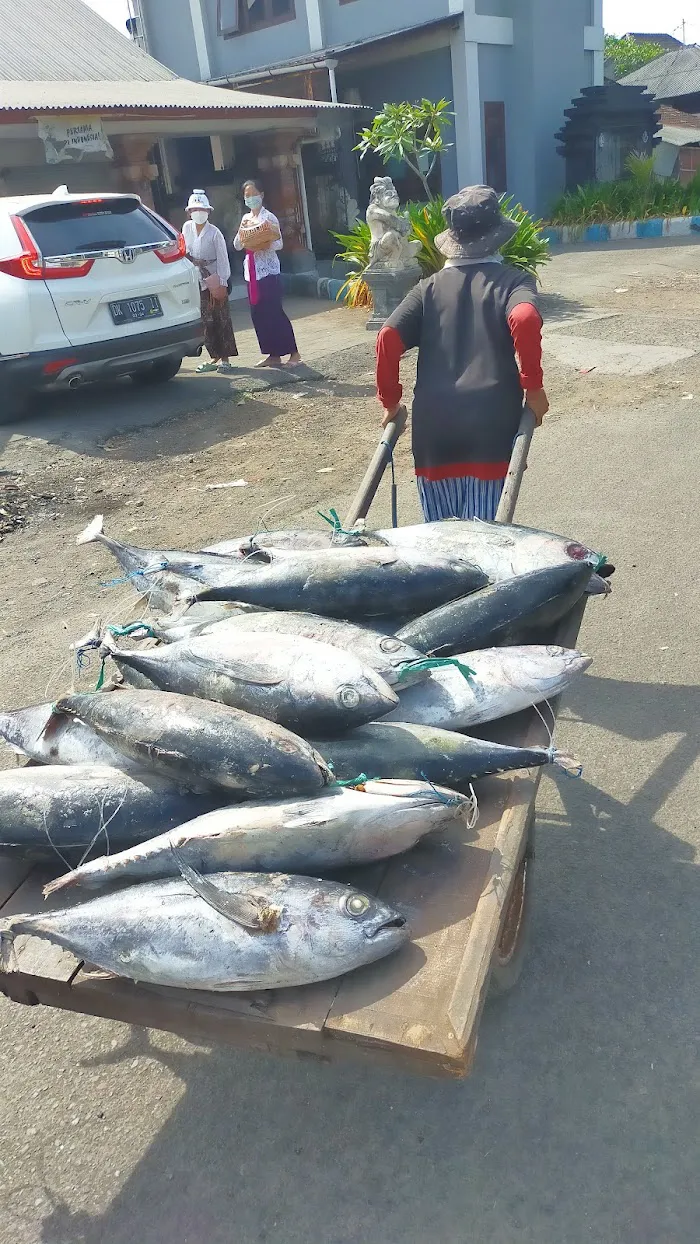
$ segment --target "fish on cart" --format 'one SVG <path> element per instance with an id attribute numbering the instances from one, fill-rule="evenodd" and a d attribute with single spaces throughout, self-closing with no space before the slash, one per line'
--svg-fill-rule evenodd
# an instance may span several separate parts
<path id="1" fill-rule="evenodd" d="M 240 798 L 271 798 L 314 793 L 334 780 L 324 760 L 308 743 L 274 722 L 223 705 L 160 691 L 118 691 L 106 693 L 70 694 L 59 699 L 55 710 L 61 715 L 85 723 L 110 744 L 144 766 L 190 787 L 217 788 L 238 791 Z"/>
<path id="2" fill-rule="evenodd" d="M 339 781 L 357 781 L 358 777 L 415 780 L 421 779 L 459 791 L 478 779 L 495 774 L 553 764 L 568 771 L 580 773 L 578 761 L 554 748 L 510 746 L 467 736 L 458 732 L 419 724 L 391 721 L 373 723 L 359 728 L 338 739 L 315 740 L 314 745 L 323 751 Z"/>
<path id="3" fill-rule="evenodd" d="M 203 878 L 182 861 L 183 878 L 150 882 L 92 898 L 67 908 L 31 915 L 17 915 L 0 922 L 0 967 L 11 968 L 14 937 L 22 933 L 48 940 L 107 972 L 139 982 L 182 988 L 220 991 L 261 990 L 297 986 L 333 978 L 389 955 L 411 937 L 404 916 L 379 900 L 347 885 L 282 874 L 226 872 Z"/>
<path id="4" fill-rule="evenodd" d="M 40 764 L 61 765 L 101 764 L 128 770 L 142 768 L 143 764 L 128 757 L 80 720 L 69 718 L 57 712 L 53 704 L 46 703 L 19 709 L 0 712 L 0 735 L 18 753 Z"/>
<path id="5" fill-rule="evenodd" d="M 211 810 L 221 801 L 222 796 L 194 793 L 143 771 L 129 773 L 105 765 L 78 764 L 70 766 L 51 765 L 21 768 L 0 773 L 0 849 L 13 848 L 31 857 L 81 857 L 94 845 L 100 851 L 127 848 L 181 824 L 184 818 L 193 818 Z"/>
<path id="6" fill-rule="evenodd" d="M 585 563 L 571 562 L 533 571 L 491 585 L 461 599 L 448 602 L 409 622 L 396 630 L 397 637 L 431 655 L 445 656 L 500 644 L 516 644 L 526 642 L 540 630 L 550 627 L 563 617 L 583 594 L 590 576 L 590 567 Z"/>
<path id="7" fill-rule="evenodd" d="M 385 548 L 350 547 L 285 554 L 263 549 L 241 561 L 221 558 L 215 571 L 192 571 L 192 576 L 200 578 L 201 588 L 196 594 L 196 600 L 232 600 L 261 605 L 268 609 L 297 610 L 333 617 L 355 619 L 401 615 L 406 616 L 477 590 L 488 582 L 486 576 L 461 557 L 417 553 L 410 549 L 401 551 Z"/>
<path id="8" fill-rule="evenodd" d="M 315 798 L 242 804 L 213 811 L 137 847 L 94 860 L 45 885 L 45 895 L 76 886 L 93 888 L 112 882 L 135 881 L 179 875 L 178 858 L 202 873 L 226 871 L 281 871 L 312 874 L 358 864 L 367 864 L 410 850 L 423 836 L 472 810 L 470 798 L 423 781 L 370 781 L 357 788 L 335 785 Z"/>
<path id="9" fill-rule="evenodd" d="M 354 655 L 363 665 L 375 670 L 391 687 L 399 683 L 404 686 L 428 677 L 428 670 L 409 669 L 409 663 L 420 662 L 425 654 L 391 635 L 386 635 L 350 622 L 313 614 L 289 611 L 263 610 L 254 613 L 238 612 L 216 621 L 197 621 L 196 613 L 187 632 L 187 613 L 177 622 L 154 627 L 157 636 L 170 644 L 177 639 L 211 635 L 216 637 L 243 632 L 260 632 L 297 637 L 322 643 Z"/>
<path id="10" fill-rule="evenodd" d="M 375 670 L 365 666 L 349 652 L 302 637 L 231 630 L 218 626 L 209 634 L 150 649 L 120 649 L 106 636 L 103 651 L 109 652 L 118 666 L 136 669 L 163 690 L 214 701 L 266 718 L 301 733 L 317 730 L 338 733 L 382 716 L 398 704 L 398 696 Z"/>
<path id="11" fill-rule="evenodd" d="M 356 543 L 414 549 L 437 554 L 454 553 L 465 557 L 482 570 L 489 580 L 496 582 L 567 561 L 587 561 L 595 571 L 605 559 L 598 553 L 578 541 L 565 536 L 517 525 L 477 520 L 449 519 L 375 531 L 368 529 L 353 533 L 352 539 Z M 243 555 L 257 547 L 291 551 L 327 548 L 338 541 L 331 531 L 299 530 L 262 532 L 209 545 L 204 551 L 233 555 Z"/>
<path id="12" fill-rule="evenodd" d="M 590 667 L 592 659 L 577 651 L 561 647 L 532 645 L 494 648 L 461 653 L 457 658 L 462 669 L 448 664 L 431 671 L 428 679 L 401 692 L 399 705 L 383 719 L 435 726 L 450 730 L 462 730 L 512 714 L 561 694 L 573 680 Z"/>
<path id="13" fill-rule="evenodd" d="M 599 569 L 606 558 L 578 541 L 557 534 L 517 525 L 479 520 L 448 519 L 441 521 L 381 530 L 376 534 L 390 546 L 400 548 L 408 547 L 438 554 L 445 551 L 460 553 L 481 569 L 492 582 L 498 582 L 533 571 L 573 561 L 588 564 L 590 572 Z"/>

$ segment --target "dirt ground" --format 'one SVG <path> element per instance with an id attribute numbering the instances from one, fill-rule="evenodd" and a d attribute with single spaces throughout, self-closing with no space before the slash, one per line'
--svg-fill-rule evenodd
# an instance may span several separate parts
<path id="1" fill-rule="evenodd" d="M 698 427 L 700 419 L 700 245 L 649 243 L 560 253 L 545 274 L 546 378 L 553 411 L 535 444 L 518 512 L 519 520 L 564 532 L 605 551 L 618 566 L 613 596 L 588 608 L 580 644 L 594 656 L 593 670 L 570 696 L 557 728 L 557 743 L 585 761 L 583 780 L 543 781 L 538 806 L 537 888 L 531 953 L 519 989 L 484 1016 L 473 1077 L 461 1085 L 195 1047 L 165 1034 L 0 1001 L 0 1244 L 267 1244 L 282 1237 L 289 1244 L 472 1242 L 476 1244 L 697 1244 L 698 845 L 698 720 Z M 0 429 L 0 706 L 12 707 L 56 696 L 70 681 L 69 642 L 87 631 L 96 616 L 119 621 L 134 605 L 128 586 L 101 587 L 120 572 L 98 544 L 75 548 L 75 535 L 100 511 L 108 533 L 143 546 L 197 546 L 263 526 L 321 523 L 316 511 L 345 510 L 379 436 L 370 339 L 354 313 L 317 303 L 290 304 L 310 371 L 263 391 L 243 311 L 235 310 L 242 370 L 232 381 L 184 373 L 158 393 L 121 388 L 48 399 L 24 423 Z M 418 518 L 406 440 L 397 451 L 400 522 Z M 371 516 L 389 519 L 385 484 Z M 247 487 L 206 490 L 242 478 Z"/>
<path id="2" fill-rule="evenodd" d="M 71 678 L 68 644 L 89 630 L 96 616 L 114 622 L 130 615 L 136 598 L 128 585 L 101 586 L 119 576 L 115 563 L 98 544 L 75 548 L 75 536 L 97 512 L 104 514 L 107 534 L 142 547 L 197 547 L 264 527 L 321 525 L 317 512 L 347 507 L 378 439 L 378 415 L 373 376 L 373 338 L 365 332 L 363 313 L 297 299 L 291 307 L 309 366 L 294 376 L 263 376 L 251 368 L 258 354 L 242 307 L 233 307 L 240 349 L 240 373 L 231 379 L 194 376 L 194 361 L 187 360 L 181 376 L 157 392 L 133 389 L 130 383 L 65 395 L 46 395 L 25 422 L 0 429 L 0 596 L 7 606 L 0 627 L 3 655 L 3 703 L 9 707 L 56 696 Z M 641 345 L 695 343 L 700 272 L 678 268 L 676 257 L 695 252 L 678 248 L 631 252 L 631 270 L 594 271 L 594 265 L 616 258 L 579 253 L 583 274 L 567 272 L 578 252 L 561 257 L 546 271 L 542 304 L 550 339 L 572 334 L 599 350 L 599 340 Z M 622 402 L 640 405 L 686 390 L 700 392 L 696 355 L 678 365 L 635 376 L 632 389 L 629 374 L 563 365 L 548 357 L 547 378 L 553 420 L 579 418 Z M 419 518 L 411 475 L 408 437 L 403 438 L 396 453 L 402 523 Z M 658 278 L 651 280 L 644 254 L 675 257 Z M 371 513 L 376 522 L 389 520 L 386 486 Z M 402 366 L 405 391 L 410 395 L 416 360 L 409 357 Z M 15 763 L 7 751 L 0 750 L 0 764 Z M 246 487 L 215 488 L 243 478 Z"/>

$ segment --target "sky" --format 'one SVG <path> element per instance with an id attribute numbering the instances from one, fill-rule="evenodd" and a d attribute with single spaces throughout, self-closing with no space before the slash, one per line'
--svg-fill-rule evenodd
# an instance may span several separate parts
<path id="1" fill-rule="evenodd" d="M 681 38 L 680 28 L 683 18 L 687 19 L 686 42 L 700 42 L 700 19 L 697 13 L 698 0 L 604 0 L 604 21 L 606 32 L 621 35 L 631 30 L 641 32 L 646 31 L 672 33 Z M 123 31 L 128 13 L 126 0 L 86 0 L 89 5 Z"/>

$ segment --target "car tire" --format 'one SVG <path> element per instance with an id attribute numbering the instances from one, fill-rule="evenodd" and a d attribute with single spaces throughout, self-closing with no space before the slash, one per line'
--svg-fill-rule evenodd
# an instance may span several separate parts
<path id="1" fill-rule="evenodd" d="M 171 356 L 162 359 L 158 359 L 132 374 L 132 382 L 137 385 L 150 385 L 164 383 L 175 377 L 179 371 L 182 363 L 182 356 Z"/>
<path id="2" fill-rule="evenodd" d="M 0 397 L 0 425 L 14 422 L 20 419 L 27 413 L 28 407 L 28 399 L 26 394 L 17 392 L 11 389 Z"/>

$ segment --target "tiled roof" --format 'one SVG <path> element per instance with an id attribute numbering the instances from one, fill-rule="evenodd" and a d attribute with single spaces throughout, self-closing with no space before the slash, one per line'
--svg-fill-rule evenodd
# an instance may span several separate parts
<path id="1" fill-rule="evenodd" d="M 620 80 L 622 85 L 644 85 L 659 99 L 668 99 L 700 92 L 700 48 L 692 46 L 685 46 L 680 49 L 656 58 L 641 68 L 627 75 Z"/>

